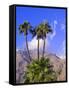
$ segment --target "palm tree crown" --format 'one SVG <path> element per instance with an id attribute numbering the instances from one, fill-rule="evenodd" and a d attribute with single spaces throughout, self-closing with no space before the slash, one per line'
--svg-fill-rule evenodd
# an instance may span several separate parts
<path id="1" fill-rule="evenodd" d="M 39 25 L 41 34 L 42 35 L 42 39 L 45 38 L 47 37 L 45 36 L 49 33 L 52 33 L 52 31 L 51 27 L 48 22 L 44 22 Z"/>
<path id="2" fill-rule="evenodd" d="M 22 24 L 20 24 L 19 29 L 20 33 L 24 33 L 24 35 L 28 35 L 28 29 L 29 31 L 32 27 L 28 21 L 24 21 L 24 23 Z"/>

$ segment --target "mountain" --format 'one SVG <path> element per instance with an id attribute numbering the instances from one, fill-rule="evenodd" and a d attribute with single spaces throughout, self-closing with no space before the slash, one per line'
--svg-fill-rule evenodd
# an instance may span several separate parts
<path id="1" fill-rule="evenodd" d="M 30 63 L 29 58 L 27 51 L 18 50 L 17 52 L 16 50 L 16 81 L 21 83 L 22 82 L 23 83 L 24 82 L 24 78 L 23 78 L 25 74 L 25 72 L 27 68 L 26 68 L 29 63 Z M 58 76 L 57 81 L 62 81 L 66 80 L 66 74 L 65 76 L 66 72 L 66 62 L 65 58 L 64 60 L 60 58 L 57 56 L 56 55 L 56 54 L 49 53 L 45 53 L 45 58 L 49 58 L 50 59 L 50 63 L 54 66 L 53 68 Z M 32 51 L 31 49 L 30 54 L 34 60 L 35 59 L 37 58 L 37 51 L 35 50 Z M 42 54 L 40 51 L 40 58 Z"/>

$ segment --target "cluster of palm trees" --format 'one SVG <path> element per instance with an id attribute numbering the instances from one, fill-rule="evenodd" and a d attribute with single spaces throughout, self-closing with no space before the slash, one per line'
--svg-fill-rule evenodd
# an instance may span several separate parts
<path id="1" fill-rule="evenodd" d="M 38 43 L 37 47 L 37 51 L 38 55 L 37 54 L 38 58 L 39 61 L 39 42 L 41 38 L 43 41 L 43 49 L 42 58 L 44 58 L 45 50 L 45 44 L 46 38 L 48 33 L 52 33 L 52 29 L 48 22 L 43 22 L 38 25 L 39 26 L 33 27 L 28 21 L 24 21 L 24 23 L 19 25 L 19 30 L 20 34 L 23 33 L 24 33 L 25 39 L 26 39 L 26 43 L 27 51 L 29 56 L 30 62 L 32 60 L 30 54 L 30 52 L 28 46 L 28 37 L 27 37 L 30 31 L 31 35 L 32 33 L 32 38 L 36 36 L 37 36 Z M 35 43 L 35 42 L 34 41 L 34 43 Z"/>
<path id="2" fill-rule="evenodd" d="M 26 40 L 26 44 L 27 50 L 29 57 L 29 64 L 27 65 L 27 69 L 23 78 L 24 79 L 25 79 L 24 83 L 28 83 L 41 82 L 45 82 L 56 81 L 57 79 L 56 73 L 53 69 L 53 65 L 50 64 L 50 62 L 49 58 L 44 58 L 45 50 L 46 38 L 48 33 L 52 33 L 52 31 L 51 27 L 48 22 L 43 22 L 38 25 L 39 26 L 33 27 L 28 21 L 24 21 L 24 23 L 19 25 L 19 30 L 20 34 L 23 33 L 24 33 L 25 38 Z M 32 39 L 36 36 L 38 41 L 37 50 L 37 56 L 38 56 L 36 60 L 32 60 L 31 55 L 30 57 L 30 52 L 28 46 L 28 37 L 29 31 L 32 35 Z M 39 42 L 41 38 L 43 41 L 43 49 L 42 56 L 40 59 L 39 54 L 39 47 L 40 43 Z"/>

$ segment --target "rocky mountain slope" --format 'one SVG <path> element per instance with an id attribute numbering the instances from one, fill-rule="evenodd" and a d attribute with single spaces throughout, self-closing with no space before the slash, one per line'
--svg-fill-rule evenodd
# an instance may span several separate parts
<path id="1" fill-rule="evenodd" d="M 20 82 L 21 83 L 22 82 L 23 83 L 24 82 L 24 78 L 23 77 L 25 73 L 27 64 L 29 64 L 29 57 L 26 51 L 22 51 L 20 50 L 16 52 L 16 79 L 17 83 Z M 54 66 L 53 70 L 54 69 L 57 75 L 58 76 L 57 81 L 64 81 L 66 78 L 66 60 L 63 60 L 59 58 L 59 57 L 54 54 L 50 53 L 46 53 L 45 56 L 45 58 L 49 58 L 50 59 L 50 63 Z M 30 51 L 30 55 L 31 55 L 33 59 L 37 58 L 37 52 L 35 51 Z M 40 56 L 41 58 L 41 54 L 40 52 Z"/>

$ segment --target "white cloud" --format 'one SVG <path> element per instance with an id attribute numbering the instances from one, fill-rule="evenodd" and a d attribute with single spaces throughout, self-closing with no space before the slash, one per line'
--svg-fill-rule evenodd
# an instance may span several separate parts
<path id="1" fill-rule="evenodd" d="M 65 24 L 63 22 L 60 27 L 62 31 L 65 31 Z"/>
<path id="2" fill-rule="evenodd" d="M 51 40 L 56 36 L 56 29 L 55 31 L 56 27 L 57 23 L 58 24 L 57 20 L 54 20 L 53 25 L 53 34 L 50 36 Z"/>
<path id="3" fill-rule="evenodd" d="M 51 40 L 55 37 L 56 33 L 55 29 L 53 33 L 50 37 L 51 39 Z"/>
<path id="4" fill-rule="evenodd" d="M 66 49 L 64 48 L 66 47 L 65 44 L 65 39 L 60 46 L 58 53 L 58 56 L 63 59 L 65 58 Z"/>
<path id="5" fill-rule="evenodd" d="M 16 51 L 17 52 L 20 50 L 17 48 Z"/>
<path id="6" fill-rule="evenodd" d="M 54 20 L 54 24 L 57 24 L 58 23 L 57 20 Z"/>
<path id="7" fill-rule="evenodd" d="M 30 41 L 28 42 L 29 50 L 32 50 L 37 49 L 38 41 L 36 37 L 35 37 Z M 39 47 L 40 49 L 43 48 L 43 40 L 41 38 L 39 42 Z M 46 38 L 46 48 L 48 45 L 48 40 Z"/>

